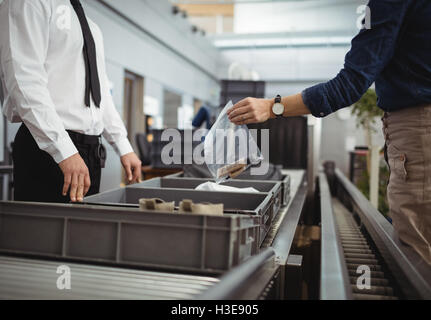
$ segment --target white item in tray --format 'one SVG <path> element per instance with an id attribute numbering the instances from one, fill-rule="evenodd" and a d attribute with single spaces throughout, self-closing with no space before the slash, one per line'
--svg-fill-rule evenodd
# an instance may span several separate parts
<path id="1" fill-rule="evenodd" d="M 206 182 L 202 184 L 195 188 L 195 190 L 208 191 L 216 191 L 231 192 L 254 193 L 258 193 L 259 191 L 254 188 L 250 187 L 246 188 L 239 188 L 223 185 L 218 184 L 213 182 Z"/>

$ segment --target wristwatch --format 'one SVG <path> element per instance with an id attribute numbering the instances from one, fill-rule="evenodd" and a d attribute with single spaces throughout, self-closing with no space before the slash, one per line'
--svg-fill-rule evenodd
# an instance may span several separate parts
<path id="1" fill-rule="evenodd" d="M 281 102 L 281 98 L 282 99 L 280 95 L 277 95 L 276 99 L 275 97 L 275 102 L 273 106 L 272 107 L 272 111 L 275 115 L 278 119 L 279 118 L 283 116 L 285 107 L 284 106 Z"/>

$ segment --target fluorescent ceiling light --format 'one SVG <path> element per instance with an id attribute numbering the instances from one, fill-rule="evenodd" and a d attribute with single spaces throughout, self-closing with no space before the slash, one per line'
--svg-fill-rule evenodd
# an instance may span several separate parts
<path id="1" fill-rule="evenodd" d="M 286 46 L 302 46 L 343 45 L 349 45 L 351 41 L 351 37 L 344 37 L 337 36 L 333 37 L 310 37 L 302 38 L 298 37 L 278 38 L 265 38 L 243 39 L 235 38 L 237 39 L 220 39 L 214 40 L 214 44 L 216 47 L 221 49 L 226 48 L 251 47 L 264 47 L 275 46 L 279 47 Z"/>

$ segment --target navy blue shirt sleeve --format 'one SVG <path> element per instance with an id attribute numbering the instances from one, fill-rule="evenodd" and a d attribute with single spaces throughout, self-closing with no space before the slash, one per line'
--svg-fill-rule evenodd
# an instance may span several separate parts
<path id="1" fill-rule="evenodd" d="M 398 37 L 409 6 L 410 0 L 371 0 L 368 5 L 371 12 L 371 29 L 363 29 L 359 33 L 352 41 L 351 51 L 346 55 L 344 67 L 335 78 L 327 82 L 308 88 L 301 93 L 305 104 L 315 117 L 323 117 L 342 108 L 347 107 L 358 101 L 393 57 Z"/>

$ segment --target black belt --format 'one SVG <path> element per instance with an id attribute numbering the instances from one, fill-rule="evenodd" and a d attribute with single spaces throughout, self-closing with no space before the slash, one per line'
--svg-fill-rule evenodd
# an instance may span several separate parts
<path id="1" fill-rule="evenodd" d="M 70 137 L 75 144 L 92 145 L 100 145 L 101 143 L 101 135 L 97 136 L 81 134 L 73 131 L 67 130 L 68 133 Z"/>

